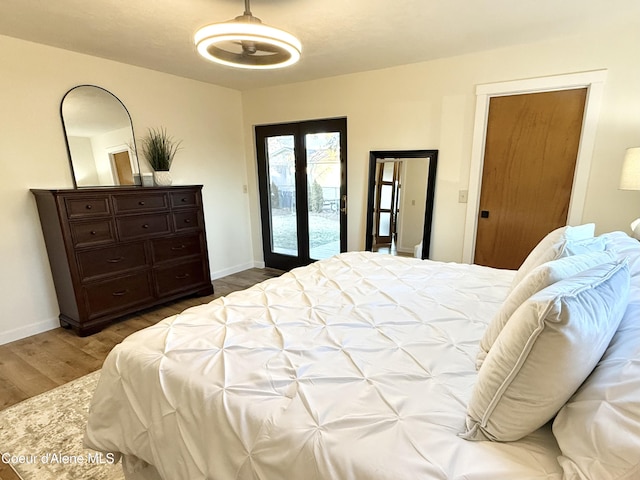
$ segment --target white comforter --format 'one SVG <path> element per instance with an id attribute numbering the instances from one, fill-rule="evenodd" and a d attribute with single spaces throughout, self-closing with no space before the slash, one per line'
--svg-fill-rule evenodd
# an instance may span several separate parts
<path id="1" fill-rule="evenodd" d="M 164 480 L 234 479 L 292 480 L 333 479 L 404 479 L 411 480 L 454 479 L 485 480 L 559 479 L 563 476 L 556 459 L 560 452 L 550 430 L 546 427 L 516 443 L 467 442 L 456 435 L 464 429 L 466 405 L 476 378 L 475 363 L 478 342 L 488 322 L 506 295 L 512 272 L 462 264 L 450 264 L 369 253 L 347 253 L 293 271 L 248 289 L 188 310 L 129 337 L 107 357 L 92 405 L 85 442 L 96 450 L 119 453 L 153 464 Z"/>

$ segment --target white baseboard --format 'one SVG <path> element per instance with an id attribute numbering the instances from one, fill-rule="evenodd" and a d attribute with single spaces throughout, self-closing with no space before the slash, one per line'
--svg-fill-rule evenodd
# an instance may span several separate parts
<path id="1" fill-rule="evenodd" d="M 41 333 L 60 327 L 58 317 L 34 323 L 7 331 L 0 332 L 0 345 L 8 343 Z"/>
<path id="2" fill-rule="evenodd" d="M 253 268 L 264 268 L 264 262 L 249 262 L 247 263 L 238 265 L 224 269 L 211 272 L 211 279 L 213 280 L 229 275 Z M 262 263 L 262 267 L 258 264 Z"/>

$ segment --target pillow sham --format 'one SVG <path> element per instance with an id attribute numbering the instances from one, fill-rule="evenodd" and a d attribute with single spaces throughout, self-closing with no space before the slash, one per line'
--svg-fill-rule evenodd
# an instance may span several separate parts
<path id="1" fill-rule="evenodd" d="M 629 272 L 626 262 L 609 262 L 553 284 L 532 296 L 514 312 L 490 350 L 479 372 L 467 410 L 466 431 L 460 436 L 469 440 L 515 441 L 538 429 L 555 415 L 590 373 L 602 356 L 617 328 L 627 305 L 629 290 Z"/>
<path id="2" fill-rule="evenodd" d="M 588 239 L 593 237 L 595 232 L 595 224 L 591 223 L 578 226 L 564 226 L 552 231 L 544 237 L 528 255 L 516 273 L 512 283 L 512 289 L 525 277 L 527 273 L 537 266 L 560 257 L 563 247 L 567 241 L 576 241 Z"/>
<path id="3" fill-rule="evenodd" d="M 570 256 L 547 262 L 534 268 L 513 288 L 503 303 L 500 309 L 488 325 L 480 341 L 478 354 L 476 360 L 476 368 L 479 369 L 498 336 L 516 309 L 530 297 L 545 288 L 557 282 L 594 267 L 614 260 L 614 253 L 601 251 Z M 604 241 L 602 243 L 604 249 Z"/>
<path id="4" fill-rule="evenodd" d="M 600 362 L 576 393 L 562 408 L 553 422 L 553 431 L 562 452 L 559 460 L 567 480 L 632 480 L 640 478 L 640 409 L 638 402 L 640 395 L 640 243 L 623 232 L 613 232 L 602 235 L 606 241 L 608 250 L 613 252 L 619 258 L 628 258 L 631 282 L 629 303 L 618 329 Z"/>

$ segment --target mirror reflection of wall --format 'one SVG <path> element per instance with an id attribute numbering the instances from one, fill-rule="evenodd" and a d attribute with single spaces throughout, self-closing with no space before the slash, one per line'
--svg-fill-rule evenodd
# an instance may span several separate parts
<path id="1" fill-rule="evenodd" d="M 61 112 L 75 185 L 78 187 L 132 185 L 140 183 L 140 173 L 137 159 L 132 149 L 134 142 L 134 135 L 129 113 L 119 99 L 103 88 L 90 85 L 82 85 L 72 89 L 64 96 L 61 107 Z"/>
<path id="2" fill-rule="evenodd" d="M 437 151 L 433 150 L 410 151 L 370 152 L 369 196 L 367 214 L 367 232 L 365 243 L 367 250 L 395 255 L 428 258 L 429 251 L 437 159 Z"/>
<path id="3" fill-rule="evenodd" d="M 422 240 L 427 190 L 427 182 L 430 158 L 400 159 L 402 166 L 401 183 L 403 187 L 400 192 L 397 235 L 397 252 L 414 256 L 416 248 Z"/>

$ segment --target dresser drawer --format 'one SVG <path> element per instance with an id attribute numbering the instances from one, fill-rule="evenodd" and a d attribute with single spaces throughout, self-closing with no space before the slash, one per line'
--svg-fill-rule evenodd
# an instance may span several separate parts
<path id="1" fill-rule="evenodd" d="M 78 247 L 110 243 L 114 243 L 116 239 L 114 224 L 110 219 L 99 220 L 86 222 L 74 222 L 69 224 L 73 245 Z"/>
<path id="2" fill-rule="evenodd" d="M 89 314 L 89 318 L 93 318 L 130 307 L 139 304 L 151 301 L 153 297 L 150 278 L 148 272 L 142 272 L 132 275 L 124 276 L 109 280 L 100 282 L 85 286 L 84 291 Z"/>
<path id="3" fill-rule="evenodd" d="M 194 207 L 199 206 L 198 197 L 195 191 L 186 190 L 182 192 L 175 192 L 170 194 L 171 204 L 172 208 L 187 207 Z"/>
<path id="4" fill-rule="evenodd" d="M 175 228 L 176 232 L 179 232 L 188 230 L 197 229 L 201 228 L 200 217 L 198 210 L 186 210 L 188 211 L 174 212 L 173 215 Z"/>
<path id="5" fill-rule="evenodd" d="M 128 217 L 121 217 L 116 219 L 119 236 L 121 240 L 135 239 L 166 234 L 171 233 L 171 229 L 168 214 L 147 214 Z"/>
<path id="6" fill-rule="evenodd" d="M 149 192 L 149 193 L 130 195 L 113 195 L 114 209 L 116 214 L 127 213 L 132 213 L 162 210 L 168 210 L 167 194 L 160 192 Z"/>
<path id="7" fill-rule="evenodd" d="M 64 199 L 67 215 L 69 219 L 83 217 L 103 215 L 108 215 L 111 213 L 110 208 L 109 197 L 105 195 L 105 196 L 74 198 L 66 198 Z"/>
<path id="8" fill-rule="evenodd" d="M 155 270 L 155 276 L 158 296 L 163 296 L 191 288 L 203 285 L 211 281 L 205 277 L 205 270 L 202 260 L 198 259 L 178 265 L 169 267 L 161 267 Z"/>
<path id="9" fill-rule="evenodd" d="M 195 255 L 201 256 L 202 252 L 200 234 L 166 238 L 153 239 L 151 243 L 152 257 L 154 263 L 159 263 Z"/>
<path id="10" fill-rule="evenodd" d="M 148 264 L 145 251 L 145 246 L 143 242 L 135 243 L 91 250 L 77 253 L 77 259 L 81 277 L 84 282 L 92 278 L 114 274 L 137 268 L 143 267 Z"/>

